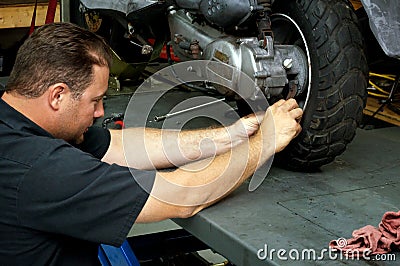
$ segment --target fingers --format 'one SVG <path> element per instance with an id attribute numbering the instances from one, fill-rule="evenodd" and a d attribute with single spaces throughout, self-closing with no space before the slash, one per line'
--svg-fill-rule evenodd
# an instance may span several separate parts
<path id="1" fill-rule="evenodd" d="M 287 100 L 280 100 L 275 103 L 271 107 L 270 111 L 273 116 L 275 134 L 276 152 L 283 150 L 289 143 L 293 139 L 299 135 L 302 130 L 300 123 L 303 115 L 303 110 L 299 106 L 295 99 L 291 99 Z M 268 127 L 263 127 L 264 130 Z"/>
<path id="2" fill-rule="evenodd" d="M 303 114 L 303 110 L 300 108 L 295 108 L 291 110 L 290 109 L 289 113 L 293 119 L 294 118 L 297 121 L 295 122 L 300 122 Z"/>
<path id="3" fill-rule="evenodd" d="M 282 109 L 283 108 L 286 111 L 290 111 L 294 109 L 299 107 L 299 106 L 296 100 L 292 98 L 290 98 L 280 105 Z"/>
<path id="4" fill-rule="evenodd" d="M 297 123 L 295 131 L 294 139 L 295 138 L 301 133 L 302 129 L 301 125 L 298 123 Z"/>
<path id="5" fill-rule="evenodd" d="M 279 107 L 279 106 L 283 105 L 286 101 L 284 99 L 280 99 L 280 100 L 274 103 L 273 105 L 275 105 Z"/>
<path id="6" fill-rule="evenodd" d="M 273 108 L 278 108 L 282 111 L 287 112 L 289 112 L 290 116 L 298 122 L 301 120 L 303 113 L 303 111 L 299 106 L 296 100 L 292 98 L 291 98 L 287 100 L 285 100 L 281 99 L 272 105 Z"/>

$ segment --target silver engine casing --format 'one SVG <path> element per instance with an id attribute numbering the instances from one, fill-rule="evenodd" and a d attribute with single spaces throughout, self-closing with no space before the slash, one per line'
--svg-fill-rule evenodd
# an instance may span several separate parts
<path id="1" fill-rule="evenodd" d="M 253 99 L 257 98 L 258 92 L 262 93 L 268 97 L 278 95 L 282 93 L 284 87 L 294 88 L 291 97 L 300 94 L 304 89 L 306 85 L 307 75 L 307 59 L 303 52 L 299 47 L 292 45 L 274 45 L 271 37 L 266 37 L 266 43 L 261 43 L 256 37 L 242 38 L 237 38 L 226 34 L 208 25 L 201 25 L 193 21 L 190 13 L 182 9 L 178 10 L 171 9 L 168 18 L 174 52 L 179 57 L 184 60 L 202 59 L 218 61 L 230 66 L 236 71 L 240 71 L 244 73 L 253 80 L 257 89 L 255 94 L 254 90 L 247 90 L 238 84 L 242 83 L 235 79 L 233 75 L 227 74 L 232 72 L 225 70 L 218 74 L 218 69 L 213 69 L 208 75 L 213 75 L 216 77 L 224 77 L 219 80 L 225 80 L 226 86 L 232 89 L 242 97 Z M 189 48 L 194 42 L 199 48 L 199 54 L 194 58 Z M 291 80 L 287 77 L 290 76 Z"/>
<path id="2" fill-rule="evenodd" d="M 228 27 L 240 25 L 241 23 L 245 21 L 258 6 L 256 0 L 175 0 L 176 4 L 178 7 L 189 11 L 195 13 L 202 14 L 208 22 L 223 28 Z"/>
<path id="3" fill-rule="evenodd" d="M 308 70 L 307 58 L 299 47 L 292 45 L 274 45 L 272 37 L 268 36 L 260 42 L 256 37 L 239 38 L 226 34 L 223 29 L 238 26 L 245 21 L 254 13 L 264 8 L 257 3 L 273 1 L 259 0 L 119 0 L 115 1 L 97 0 L 81 0 L 81 4 L 88 9 L 107 9 L 121 12 L 128 16 L 136 14 L 139 18 L 142 10 L 150 10 L 153 5 L 171 6 L 168 16 L 168 20 L 174 53 L 184 61 L 198 59 L 217 61 L 231 67 L 234 72 L 239 71 L 245 74 L 253 80 L 256 90 L 244 88 L 240 80 L 234 79 L 241 75 L 228 76 L 233 71 L 223 71 L 217 73 L 220 69 L 209 68 L 209 75 L 220 78 L 229 89 L 219 88 L 226 95 L 231 90 L 246 98 L 255 99 L 261 94 L 268 96 L 279 96 L 286 87 L 289 92 L 287 96 L 293 97 L 300 94 L 306 86 Z M 209 22 L 198 24 L 193 18 L 200 14 Z"/>

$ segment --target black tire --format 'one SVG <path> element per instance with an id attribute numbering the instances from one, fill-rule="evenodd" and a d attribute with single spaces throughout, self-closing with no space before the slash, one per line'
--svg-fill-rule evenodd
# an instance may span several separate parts
<path id="1" fill-rule="evenodd" d="M 343 0 L 304 0 L 290 1 L 280 0 L 275 2 L 272 13 L 282 13 L 294 20 L 303 33 L 310 52 L 311 66 L 311 85 L 307 102 L 302 120 L 302 133 L 294 140 L 280 153 L 276 155 L 275 160 L 277 164 L 293 170 L 306 171 L 317 171 L 321 166 L 332 162 L 335 157 L 343 153 L 349 143 L 353 140 L 358 126 L 362 119 L 367 94 L 366 90 L 368 73 L 368 66 L 364 51 L 364 42 L 358 26 L 357 18 L 349 3 Z M 274 23 L 272 19 L 272 27 L 275 34 L 276 31 L 276 41 L 290 42 L 298 44 L 298 40 L 293 40 L 293 32 L 283 38 L 279 37 L 285 29 L 274 29 Z"/>

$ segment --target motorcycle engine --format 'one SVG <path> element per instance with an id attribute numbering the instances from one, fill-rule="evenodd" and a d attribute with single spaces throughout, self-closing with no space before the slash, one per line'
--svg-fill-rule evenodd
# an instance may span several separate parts
<path id="1" fill-rule="evenodd" d="M 199 59 L 217 61 L 231 67 L 233 71 L 217 68 L 209 68 L 206 76 L 212 76 L 227 88 L 226 89 L 218 88 L 221 93 L 228 96 L 232 91 L 243 98 L 255 100 L 262 94 L 268 97 L 281 98 L 291 98 L 302 93 L 307 86 L 308 68 L 307 58 L 301 49 L 294 45 L 279 45 L 274 43 L 273 36 L 264 30 L 269 28 L 267 23 L 268 19 L 262 20 L 267 24 L 258 24 L 268 26 L 259 28 L 259 33 L 266 33 L 262 38 L 253 35 L 248 37 L 231 35 L 220 27 L 237 26 L 253 14 L 251 7 L 253 2 L 249 1 L 227 0 L 194 0 L 190 1 L 174 0 L 180 5 L 169 8 L 168 21 L 174 54 L 184 61 Z M 257 90 L 248 89 L 240 83 L 240 78 L 228 73 L 234 73 L 234 70 L 238 70 L 252 78 Z M 212 12 L 213 5 L 217 11 L 217 4 L 221 5 L 218 11 Z M 209 23 L 202 23 L 201 17 L 205 18 Z M 258 3 L 267 4 L 265 0 Z M 265 6 L 261 5 L 264 11 Z M 226 10 L 229 9 L 229 16 Z"/>
<path id="2" fill-rule="evenodd" d="M 176 0 L 176 4 L 181 8 L 185 9 L 191 12 L 200 14 L 204 16 L 207 21 L 219 27 L 226 28 L 237 26 L 244 22 L 254 11 L 263 7 L 258 6 L 256 0 Z"/>

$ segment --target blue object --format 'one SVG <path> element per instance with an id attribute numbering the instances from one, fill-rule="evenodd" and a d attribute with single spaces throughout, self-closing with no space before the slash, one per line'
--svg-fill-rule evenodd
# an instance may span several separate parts
<path id="1" fill-rule="evenodd" d="M 118 248 L 113 246 L 102 244 L 100 246 L 98 255 L 100 262 L 103 266 L 140 266 L 140 265 L 129 244 L 127 240 L 125 240 L 122 245 Z"/>

